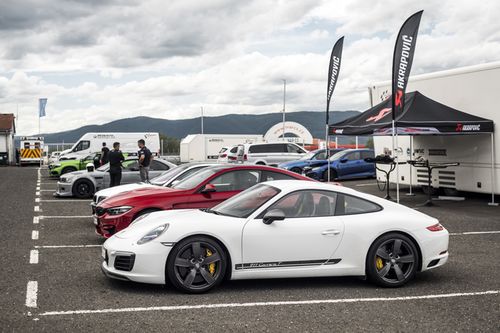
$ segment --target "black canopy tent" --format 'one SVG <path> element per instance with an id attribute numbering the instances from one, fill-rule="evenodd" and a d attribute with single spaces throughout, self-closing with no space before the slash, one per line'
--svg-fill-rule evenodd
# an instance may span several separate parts
<path id="1" fill-rule="evenodd" d="M 429 98 L 417 91 L 406 94 L 403 112 L 395 117 L 396 135 L 456 135 L 491 134 L 491 162 L 492 204 L 494 204 L 494 176 L 494 124 L 492 120 L 479 117 L 460 111 L 440 103 Z M 329 135 L 368 136 L 393 135 L 392 124 L 392 116 L 391 99 L 389 98 L 358 115 L 337 123 L 329 125 Z"/>

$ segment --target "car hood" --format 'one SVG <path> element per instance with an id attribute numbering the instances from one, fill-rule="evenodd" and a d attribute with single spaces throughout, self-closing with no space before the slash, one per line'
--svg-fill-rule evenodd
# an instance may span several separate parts
<path id="1" fill-rule="evenodd" d="M 145 183 L 131 183 L 133 184 L 128 184 L 107 188 L 99 191 L 94 194 L 99 197 L 105 196 L 104 197 L 108 198 L 117 194 L 126 192 L 131 191 L 142 188 L 155 188 L 158 186 L 154 185 Z"/>
<path id="2" fill-rule="evenodd" d="M 166 187 L 155 186 L 153 187 L 143 186 L 130 191 L 119 193 L 103 201 L 99 206 L 106 208 L 123 205 L 130 205 L 134 201 L 140 197 L 142 200 L 146 197 L 155 198 L 164 198 L 181 194 L 186 192 L 186 190 L 174 189 Z"/>
<path id="3" fill-rule="evenodd" d="M 301 166 L 308 163 L 307 162 L 306 160 L 294 160 L 296 161 L 291 161 L 282 163 L 278 165 L 278 167 L 283 168 L 289 168 L 297 166 Z"/>

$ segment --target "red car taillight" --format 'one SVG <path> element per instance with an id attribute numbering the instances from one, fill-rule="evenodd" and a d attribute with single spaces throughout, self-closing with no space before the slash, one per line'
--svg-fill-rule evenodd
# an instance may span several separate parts
<path id="1" fill-rule="evenodd" d="M 222 154 L 218 157 L 223 158 L 227 157 L 227 154 Z"/>
<path id="2" fill-rule="evenodd" d="M 437 224 L 429 226 L 425 229 L 427 229 L 432 232 L 435 232 L 444 230 L 444 227 L 439 223 L 437 223 Z"/>
<path id="3" fill-rule="evenodd" d="M 229 156 L 228 159 L 231 160 L 237 160 L 237 158 L 233 156 Z"/>
<path id="4" fill-rule="evenodd" d="M 244 154 L 243 160 L 244 159 L 246 162 L 247 158 L 247 154 Z"/>

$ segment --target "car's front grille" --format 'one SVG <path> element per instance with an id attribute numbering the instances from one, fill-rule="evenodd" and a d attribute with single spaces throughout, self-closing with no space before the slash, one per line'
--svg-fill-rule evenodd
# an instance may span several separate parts
<path id="1" fill-rule="evenodd" d="M 129 255 L 118 255 L 115 257 L 114 264 L 114 268 L 118 270 L 127 271 L 131 271 L 133 268 L 135 260 L 135 254 L 131 254 Z"/>
<path id="2" fill-rule="evenodd" d="M 106 209 L 102 207 L 98 206 L 95 208 L 95 212 L 97 216 L 101 216 L 105 214 L 106 213 Z"/>

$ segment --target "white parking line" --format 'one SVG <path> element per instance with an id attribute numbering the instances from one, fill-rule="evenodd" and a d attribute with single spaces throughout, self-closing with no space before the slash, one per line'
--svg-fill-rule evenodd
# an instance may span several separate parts
<path id="1" fill-rule="evenodd" d="M 213 304 L 191 305 L 168 306 L 146 307 L 104 309 L 96 310 L 84 310 L 62 311 L 51 311 L 40 313 L 40 316 L 74 315 L 79 314 L 89 314 L 131 312 L 160 311 L 194 310 L 201 309 L 227 308 L 250 307 L 284 306 L 303 305 L 328 304 L 350 303 L 371 302 L 402 301 L 412 300 L 433 299 L 489 295 L 499 294 L 499 290 L 463 293 L 438 294 L 415 296 L 393 297 L 371 298 L 330 299 L 297 301 L 258 302 L 244 303 L 229 303 Z"/>
<path id="2" fill-rule="evenodd" d="M 46 190 L 41 189 L 40 192 L 52 192 L 55 190 L 51 189 L 50 190 L 44 189 Z"/>
<path id="3" fill-rule="evenodd" d="M 91 218 L 94 216 L 90 215 L 80 215 L 76 216 L 40 216 L 40 219 L 68 219 L 85 218 Z"/>
<path id="4" fill-rule="evenodd" d="M 39 258 L 39 251 L 35 249 L 30 251 L 30 264 L 38 264 Z"/>
<path id="5" fill-rule="evenodd" d="M 26 298 L 26 306 L 29 307 L 36 308 L 37 306 L 37 299 L 38 285 L 37 281 L 28 281 L 27 287 Z"/>
<path id="6" fill-rule="evenodd" d="M 35 202 L 38 203 L 40 202 L 40 198 L 35 198 Z"/>
<path id="7" fill-rule="evenodd" d="M 39 238 L 39 231 L 37 230 L 33 230 L 32 233 L 32 240 L 38 240 Z"/>
<path id="8" fill-rule="evenodd" d="M 64 203 L 81 202 L 92 202 L 92 200 L 86 199 L 39 199 L 39 202 L 51 202 Z"/>
<path id="9" fill-rule="evenodd" d="M 500 231 L 474 231 L 476 232 L 471 232 L 453 233 L 448 234 L 451 236 L 468 235 L 473 235 L 490 234 L 496 234 L 500 233 Z"/>
<path id="10" fill-rule="evenodd" d="M 34 216 L 33 219 L 33 224 L 39 224 L 39 217 L 38 216 Z"/>
<path id="11" fill-rule="evenodd" d="M 36 191 L 35 194 L 35 196 L 40 196 L 40 191 Z"/>
<path id="12" fill-rule="evenodd" d="M 89 248 L 102 247 L 102 245 L 100 244 L 90 244 L 86 245 L 49 245 L 33 246 L 37 249 L 48 249 L 67 248 Z"/>
<path id="13" fill-rule="evenodd" d="M 354 186 L 358 187 L 371 186 L 377 185 L 377 183 L 365 183 L 363 184 L 357 184 Z"/>
<path id="14" fill-rule="evenodd" d="M 36 191 L 39 191 L 40 190 L 40 186 L 37 186 L 36 189 Z"/>
<path id="15" fill-rule="evenodd" d="M 37 204 L 37 206 L 34 206 L 34 212 L 40 212 L 40 208 Z"/>

